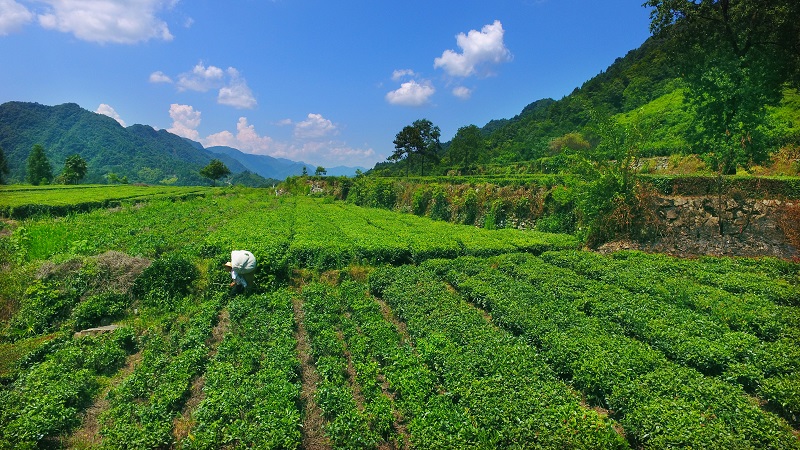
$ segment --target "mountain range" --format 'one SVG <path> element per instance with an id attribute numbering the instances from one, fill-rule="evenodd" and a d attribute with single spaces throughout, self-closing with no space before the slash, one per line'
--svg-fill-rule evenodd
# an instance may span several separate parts
<path id="1" fill-rule="evenodd" d="M 87 163 L 86 183 L 105 183 L 111 173 L 132 182 L 189 185 L 205 184 L 209 181 L 199 176 L 199 170 L 213 159 L 220 159 L 232 172 L 232 181 L 250 185 L 268 185 L 290 176 L 302 174 L 304 168 L 312 174 L 318 165 L 261 155 L 248 154 L 229 147 L 215 147 L 205 148 L 199 143 L 181 137 L 164 130 L 157 130 L 150 126 L 138 124 L 124 127 L 112 118 L 86 110 L 73 103 L 51 106 L 36 103 L 12 101 L 0 105 L 0 145 L 8 162 L 10 171 L 8 179 L 11 183 L 25 180 L 27 157 L 35 144 L 42 145 L 56 175 L 60 172 L 67 157 L 78 153 Z M 326 168 L 328 175 L 352 176 L 363 167 Z"/>

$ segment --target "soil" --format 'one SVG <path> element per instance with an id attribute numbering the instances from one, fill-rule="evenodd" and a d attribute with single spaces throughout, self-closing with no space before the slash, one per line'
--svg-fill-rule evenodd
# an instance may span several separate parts
<path id="1" fill-rule="evenodd" d="M 320 378 L 312 361 L 309 340 L 304 321 L 304 313 L 302 309 L 302 300 L 296 295 L 293 300 L 293 307 L 296 325 L 295 337 L 297 344 L 297 353 L 300 357 L 301 367 L 301 400 L 304 406 L 302 426 L 303 430 L 302 447 L 306 449 L 332 449 L 330 441 L 323 431 L 324 421 L 323 415 L 321 410 L 314 400 L 314 393 Z"/>
<path id="2" fill-rule="evenodd" d="M 131 374 L 142 359 L 142 354 L 139 352 L 127 357 L 125 366 L 113 377 L 109 383 L 96 398 L 94 403 L 85 411 L 81 427 L 68 438 L 65 447 L 72 448 L 92 448 L 99 447 L 102 443 L 102 438 L 100 432 L 101 425 L 99 421 L 99 416 L 108 409 L 109 405 L 107 398 L 108 393 Z"/>

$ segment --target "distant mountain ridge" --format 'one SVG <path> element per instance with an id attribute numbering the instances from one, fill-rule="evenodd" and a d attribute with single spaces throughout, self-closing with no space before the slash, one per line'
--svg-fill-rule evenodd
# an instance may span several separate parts
<path id="1" fill-rule="evenodd" d="M 304 167 L 309 174 L 313 174 L 318 166 L 300 161 L 295 161 L 283 158 L 277 158 L 266 155 L 248 154 L 234 148 L 225 146 L 214 146 L 206 148 L 208 151 L 234 159 L 255 173 L 269 178 L 284 179 L 290 176 L 301 175 Z M 335 167 L 325 168 L 327 176 L 352 176 L 356 174 L 356 170 L 366 171 L 366 168 L 358 166 L 353 167 L 347 166 L 337 166 Z"/>
<path id="2" fill-rule="evenodd" d="M 86 183 L 105 183 L 110 172 L 134 182 L 190 185 L 207 184 L 208 180 L 199 175 L 199 170 L 213 159 L 219 159 L 231 170 L 234 179 L 243 178 L 251 184 L 261 177 L 265 178 L 259 184 L 271 184 L 270 180 L 282 180 L 288 176 L 301 175 L 304 165 L 312 175 L 317 166 L 300 162 L 260 155 L 250 155 L 228 147 L 214 147 L 207 149 L 197 142 L 191 141 L 164 130 L 157 130 L 150 126 L 138 124 L 124 127 L 112 118 L 86 110 L 73 103 L 51 106 L 36 103 L 12 101 L 0 105 L 0 145 L 9 163 L 9 181 L 20 182 L 25 179 L 27 157 L 34 145 L 41 143 L 56 175 L 60 172 L 67 157 L 77 153 L 87 162 Z M 345 168 L 341 174 L 354 175 L 357 168 Z"/>

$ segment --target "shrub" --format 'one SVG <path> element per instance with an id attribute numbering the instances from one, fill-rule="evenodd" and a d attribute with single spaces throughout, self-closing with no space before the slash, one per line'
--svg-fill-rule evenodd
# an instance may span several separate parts
<path id="1" fill-rule="evenodd" d="M 20 309 L 11 320 L 10 325 L 12 339 L 36 335 L 53 328 L 64 318 L 69 314 L 71 308 L 78 300 L 77 294 L 73 291 L 60 289 L 56 283 L 40 280 L 36 280 L 28 287 L 22 300 Z"/>
<path id="2" fill-rule="evenodd" d="M 464 224 L 470 225 L 474 225 L 479 213 L 479 204 L 477 195 L 474 190 L 470 189 L 465 192 L 463 199 L 462 214 Z"/>
<path id="3" fill-rule="evenodd" d="M 89 297 L 77 305 L 71 314 L 75 322 L 75 330 L 79 330 L 95 326 L 102 325 L 103 319 L 112 320 L 119 318 L 123 315 L 130 302 L 128 295 L 116 293 L 107 293 Z"/>
<path id="4" fill-rule="evenodd" d="M 430 207 L 430 217 L 435 220 L 449 221 L 451 215 L 450 208 L 445 191 L 440 186 L 436 186 L 433 191 L 432 196 L 432 203 Z"/>
<path id="5" fill-rule="evenodd" d="M 199 275 L 198 269 L 189 261 L 179 256 L 170 255 L 154 261 L 148 268 L 147 267 L 134 282 L 133 291 L 134 295 L 143 300 L 145 304 L 153 305 L 163 303 L 170 303 L 172 299 L 183 296 L 189 293 L 191 284 Z"/>
<path id="6" fill-rule="evenodd" d="M 412 205 L 412 210 L 414 214 L 420 216 L 424 216 L 427 211 L 429 205 L 431 200 L 431 191 L 425 188 L 421 188 L 414 192 L 413 196 Z"/>

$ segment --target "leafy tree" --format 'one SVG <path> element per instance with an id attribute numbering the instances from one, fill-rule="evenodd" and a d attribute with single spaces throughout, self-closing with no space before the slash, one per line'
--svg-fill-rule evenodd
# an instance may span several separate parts
<path id="1" fill-rule="evenodd" d="M 5 175 L 9 174 L 8 162 L 1 147 L 0 150 L 0 184 L 5 184 Z"/>
<path id="2" fill-rule="evenodd" d="M 51 165 L 46 156 L 43 146 L 39 144 L 33 145 L 33 147 L 27 161 L 27 181 L 33 185 L 38 185 L 42 183 L 49 183 L 53 178 Z"/>
<path id="3" fill-rule="evenodd" d="M 421 145 L 418 141 L 419 136 L 414 130 L 413 126 L 408 125 L 403 128 L 396 136 L 395 140 L 393 142 L 395 146 L 395 150 L 387 159 L 395 162 L 406 159 L 406 176 L 409 177 L 410 157 L 414 153 L 414 149 Z"/>
<path id="4" fill-rule="evenodd" d="M 568 150 L 572 153 L 576 152 L 585 151 L 590 149 L 590 144 L 580 133 L 572 132 L 551 140 L 548 145 L 548 149 L 551 155 L 554 155 Z"/>
<path id="5" fill-rule="evenodd" d="M 206 166 L 200 170 L 200 175 L 204 177 L 212 180 L 212 186 L 215 186 L 215 182 L 219 179 L 231 174 L 231 171 L 226 167 L 224 163 L 217 159 L 212 159 L 210 163 Z"/>
<path id="6" fill-rule="evenodd" d="M 786 82 L 800 85 L 800 3 L 795 0 L 649 0 L 643 5 L 651 7 L 651 28 L 654 33 L 670 33 L 677 48 L 677 62 L 684 70 L 688 89 L 687 102 L 697 115 L 693 139 L 695 144 L 711 152 L 722 173 L 735 173 L 736 165 L 762 161 L 767 158 L 766 145 L 767 106 L 778 105 Z"/>
<path id="7" fill-rule="evenodd" d="M 87 166 L 86 161 L 77 154 L 75 154 L 70 156 L 66 159 L 64 168 L 61 177 L 63 180 L 64 184 L 78 184 L 79 181 L 85 177 L 87 170 Z"/>
<path id="8" fill-rule="evenodd" d="M 485 140 L 479 128 L 473 125 L 463 127 L 459 128 L 456 134 L 453 138 L 447 151 L 447 157 L 451 163 L 466 169 L 478 161 L 481 155 L 485 152 L 486 146 Z"/>
<path id="9" fill-rule="evenodd" d="M 323 176 L 327 174 L 327 172 L 325 168 L 321 166 L 317 166 L 316 170 L 315 171 L 315 176 Z"/>
<path id="10" fill-rule="evenodd" d="M 421 175 L 424 176 L 424 165 L 425 159 L 430 159 L 434 162 L 438 162 L 441 149 L 440 136 L 441 136 L 440 127 L 432 125 L 432 122 L 426 119 L 414 121 L 413 125 L 416 130 L 418 130 L 422 146 L 415 151 L 421 157 Z"/>
<path id="11" fill-rule="evenodd" d="M 438 160 L 438 153 L 441 149 L 440 139 L 440 129 L 427 119 L 421 119 L 416 121 L 411 125 L 405 127 L 397 134 L 393 143 L 395 144 L 395 151 L 387 159 L 393 161 L 406 160 L 406 175 L 408 176 L 410 160 L 413 155 L 420 160 L 421 174 L 424 177 L 424 167 L 425 159 Z"/>
<path id="12" fill-rule="evenodd" d="M 301 175 L 303 176 L 307 176 L 308 174 L 307 169 L 304 165 L 302 169 L 302 173 Z"/>

